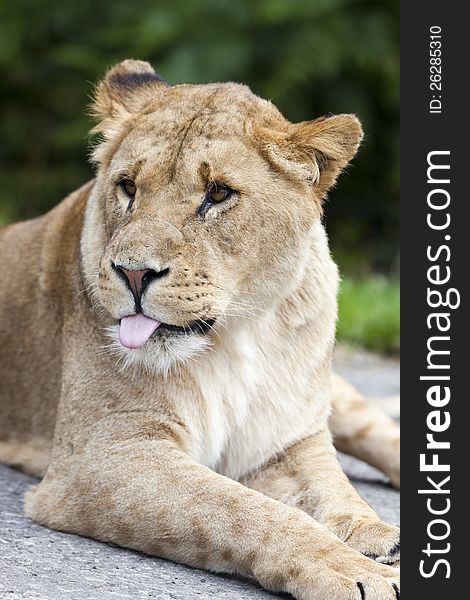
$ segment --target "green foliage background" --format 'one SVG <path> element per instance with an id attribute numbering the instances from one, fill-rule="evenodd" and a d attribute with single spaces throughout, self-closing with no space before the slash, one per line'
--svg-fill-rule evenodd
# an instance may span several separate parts
<path id="1" fill-rule="evenodd" d="M 0 160 L 0 224 L 40 214 L 93 175 L 87 160 L 90 120 L 85 113 L 93 85 L 111 64 L 128 57 L 149 60 L 169 83 L 232 80 L 248 83 L 256 93 L 273 100 L 291 121 L 308 120 L 328 112 L 354 112 L 362 119 L 366 135 L 362 149 L 326 205 L 326 221 L 336 258 L 345 272 L 360 276 L 378 270 L 387 274 L 396 272 L 398 223 L 399 57 L 399 0 L 82 0 L 75 2 L 60 0 L 0 0 L 0 107 L 1 129 Z"/>

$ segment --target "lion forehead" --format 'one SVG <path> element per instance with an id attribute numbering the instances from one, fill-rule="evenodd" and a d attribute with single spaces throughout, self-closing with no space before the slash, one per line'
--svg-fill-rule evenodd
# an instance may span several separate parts
<path id="1" fill-rule="evenodd" d="M 177 144 L 196 137 L 204 137 L 209 140 L 214 139 L 230 139 L 237 135 L 245 136 L 247 124 L 256 121 L 270 121 L 274 119 L 283 119 L 282 115 L 273 104 L 255 95 L 245 85 L 228 83 L 226 84 L 189 85 L 177 85 L 161 94 L 141 112 L 124 124 L 126 131 L 126 138 L 152 138 L 154 143 L 165 144 Z"/>

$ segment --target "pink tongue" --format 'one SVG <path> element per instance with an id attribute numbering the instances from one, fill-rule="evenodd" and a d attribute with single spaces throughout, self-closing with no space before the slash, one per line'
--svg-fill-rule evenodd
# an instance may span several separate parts
<path id="1" fill-rule="evenodd" d="M 145 344 L 156 329 L 160 326 L 160 322 L 140 314 L 138 314 L 122 318 L 119 331 L 119 338 L 122 345 L 130 349 L 142 348 Z"/>

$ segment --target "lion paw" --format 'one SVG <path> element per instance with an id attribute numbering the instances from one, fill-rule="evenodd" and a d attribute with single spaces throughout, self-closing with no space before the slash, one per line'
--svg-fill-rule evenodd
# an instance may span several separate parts
<path id="1" fill-rule="evenodd" d="M 315 568 L 308 572 L 303 571 L 301 576 L 290 582 L 286 590 L 292 594 L 297 600 L 367 600 L 396 600 L 400 598 L 399 571 L 393 567 L 375 562 L 350 549 L 345 545 L 343 550 L 337 548 L 326 557 L 315 564 Z"/>
<path id="2" fill-rule="evenodd" d="M 344 541 L 351 547 L 368 557 L 378 562 L 389 565 L 398 566 L 400 559 L 400 531 L 398 527 L 383 522 L 379 520 L 364 519 L 351 522 L 350 533 Z"/>

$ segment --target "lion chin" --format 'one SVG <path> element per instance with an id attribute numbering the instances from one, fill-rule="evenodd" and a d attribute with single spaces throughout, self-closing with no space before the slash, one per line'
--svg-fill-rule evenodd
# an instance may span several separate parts
<path id="1" fill-rule="evenodd" d="M 119 339 L 119 325 L 106 328 L 106 334 L 110 342 L 105 348 L 115 356 L 119 364 L 119 369 L 126 370 L 132 367 L 142 367 L 146 372 L 160 374 L 166 377 L 171 372 L 179 367 L 192 362 L 196 362 L 201 355 L 210 348 L 212 342 L 210 337 L 195 333 L 187 335 L 177 334 L 170 334 L 162 335 L 158 333 L 150 338 L 142 348 L 130 349 L 123 346 Z"/>

